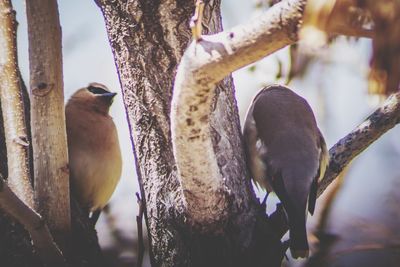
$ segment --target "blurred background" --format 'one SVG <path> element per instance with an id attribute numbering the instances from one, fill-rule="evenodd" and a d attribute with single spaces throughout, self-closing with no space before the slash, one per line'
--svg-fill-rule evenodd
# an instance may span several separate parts
<path id="1" fill-rule="evenodd" d="M 111 113 L 117 125 L 123 156 L 123 169 L 121 181 L 110 202 L 108 215 L 103 213 L 96 227 L 101 245 L 113 266 L 134 266 L 136 255 L 136 239 L 137 233 L 135 216 L 138 210 L 135 193 L 139 191 L 135 172 L 134 161 L 125 112 L 122 102 L 118 77 L 105 29 L 104 21 L 99 8 L 90 0 L 59 0 L 59 8 L 63 38 L 63 55 L 65 96 L 66 101 L 74 91 L 94 81 L 107 85 L 110 89 L 119 93 L 112 107 Z M 327 226 L 330 232 L 345 236 L 350 233 L 353 240 L 341 239 L 335 243 L 335 253 L 344 253 L 360 242 L 369 243 L 373 248 L 375 244 L 400 243 L 400 215 L 396 204 L 400 202 L 400 194 L 396 190 L 400 184 L 400 169 L 398 165 L 400 158 L 399 128 L 394 128 L 372 145 L 360 156 L 354 160 L 343 179 L 343 184 L 330 209 Z M 308 63 L 301 65 L 299 73 L 289 85 L 293 89 L 308 100 L 313 109 L 329 148 L 365 119 L 379 104 L 378 98 L 367 95 L 367 78 L 371 47 L 371 40 L 363 39 L 356 40 L 339 37 L 329 46 L 313 51 L 314 57 L 305 57 Z M 234 77 L 240 116 L 242 121 L 252 98 L 260 88 L 271 83 L 285 83 L 290 69 L 289 49 L 285 48 L 264 60 L 235 72 Z M 225 29 L 247 21 L 265 8 L 256 6 L 256 1 L 229 0 L 222 3 L 223 21 Z M 13 5 L 17 12 L 18 28 L 18 43 L 19 63 L 25 83 L 29 84 L 28 47 L 27 28 L 24 1 L 14 0 Z M 315 216 L 309 217 L 308 224 L 311 233 L 317 224 L 319 216 L 317 211 Z M 301 261 L 290 260 L 283 263 L 288 266 L 302 265 Z M 274 210 L 276 199 L 270 198 L 268 202 L 269 211 Z M 316 203 L 319 211 L 323 206 L 323 197 Z M 310 234 L 311 244 L 316 239 Z M 259 196 L 263 198 L 264 192 L 258 192 Z M 144 266 L 149 266 L 148 256 Z"/>

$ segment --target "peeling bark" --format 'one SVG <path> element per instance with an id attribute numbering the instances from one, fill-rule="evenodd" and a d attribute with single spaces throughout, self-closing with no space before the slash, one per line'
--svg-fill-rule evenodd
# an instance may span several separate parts
<path id="1" fill-rule="evenodd" d="M 181 194 L 177 190 L 179 183 L 176 177 L 176 172 L 171 147 L 169 124 L 169 112 L 173 78 L 177 64 L 190 38 L 190 33 L 187 26 L 193 5 L 189 3 L 183 3 L 175 5 L 174 1 L 118 1 L 98 0 L 98 4 L 101 8 L 104 15 L 110 42 L 114 55 L 119 74 L 125 107 L 127 111 L 128 121 L 131 133 L 131 140 L 134 147 L 138 177 L 140 181 L 142 198 L 146 207 L 145 217 L 152 247 L 151 251 L 153 264 L 167 266 L 171 266 L 187 253 L 185 247 L 180 246 L 183 237 L 173 225 L 175 213 Z"/>

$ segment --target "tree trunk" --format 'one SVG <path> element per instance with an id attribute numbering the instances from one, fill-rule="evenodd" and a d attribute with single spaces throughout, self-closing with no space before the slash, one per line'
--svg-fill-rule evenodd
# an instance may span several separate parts
<path id="1" fill-rule="evenodd" d="M 191 38 L 189 22 L 194 10 L 194 1 L 120 1 L 96 0 L 104 15 L 108 33 L 118 70 L 134 148 L 142 197 L 146 205 L 146 218 L 151 246 L 151 258 L 153 266 L 241 266 L 245 264 L 264 266 L 269 257 L 271 266 L 279 265 L 283 254 L 279 236 L 274 233 L 265 218 L 264 211 L 260 210 L 248 179 L 241 146 L 239 121 L 231 76 L 217 86 L 212 106 L 211 130 L 213 137 L 213 146 L 219 168 L 229 195 L 225 196 L 228 201 L 226 218 L 214 225 L 193 225 L 185 214 L 182 191 L 177 174 L 172 148 L 169 117 L 171 105 L 172 89 L 177 66 Z M 220 1 L 206 1 L 204 23 L 209 31 L 204 34 L 221 31 Z"/>

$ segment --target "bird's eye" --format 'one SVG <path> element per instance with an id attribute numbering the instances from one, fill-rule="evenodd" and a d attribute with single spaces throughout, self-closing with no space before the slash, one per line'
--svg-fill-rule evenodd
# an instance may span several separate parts
<path id="1" fill-rule="evenodd" d="M 102 88 L 93 86 L 88 86 L 88 88 L 87 88 L 91 93 L 96 94 L 103 94 L 110 93 L 110 92 Z"/>

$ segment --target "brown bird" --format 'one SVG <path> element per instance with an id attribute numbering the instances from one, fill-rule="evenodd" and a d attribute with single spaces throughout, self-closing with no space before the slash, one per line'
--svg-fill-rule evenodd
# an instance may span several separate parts
<path id="1" fill-rule="evenodd" d="M 87 87 L 80 89 L 72 95 L 65 107 L 69 158 L 71 190 L 76 197 L 82 208 L 88 212 L 93 212 L 91 219 L 95 224 L 102 209 L 107 203 L 113 193 L 120 178 L 122 166 L 120 147 L 118 139 L 116 127 L 111 116 L 109 114 L 109 109 L 116 94 L 108 90 L 106 86 L 98 83 L 91 83 Z"/>
<path id="2" fill-rule="evenodd" d="M 243 131 L 247 161 L 253 180 L 261 187 L 269 192 L 274 191 L 280 200 L 287 214 L 290 233 L 290 240 L 289 244 L 293 258 L 309 256 L 309 249 L 306 230 L 306 223 L 307 209 L 313 215 L 316 203 L 318 180 L 324 176 L 329 157 L 324 139 L 317 125 L 312 111 L 306 100 L 296 94 L 288 88 L 277 85 L 272 85 L 261 90 L 255 97 L 248 111 Z"/>

